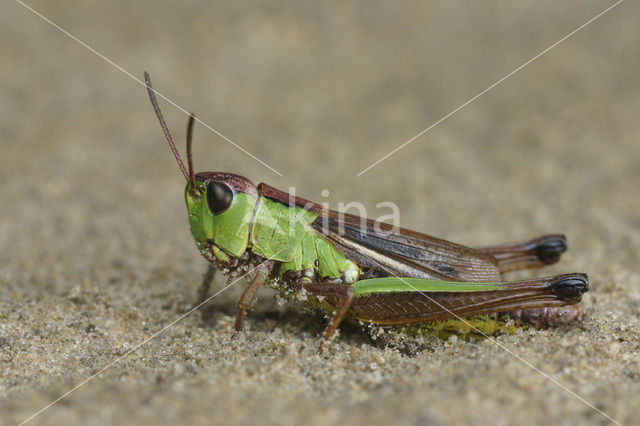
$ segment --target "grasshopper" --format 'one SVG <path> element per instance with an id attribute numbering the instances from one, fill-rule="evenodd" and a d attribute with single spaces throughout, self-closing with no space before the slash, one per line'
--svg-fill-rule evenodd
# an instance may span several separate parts
<path id="1" fill-rule="evenodd" d="M 254 265 L 253 276 L 238 302 L 234 329 L 242 331 L 244 316 L 262 285 L 267 283 L 286 296 L 292 297 L 334 314 L 322 337 L 330 339 L 344 318 L 380 326 L 416 327 L 465 334 L 473 330 L 488 334 L 517 325 L 540 327 L 558 326 L 575 320 L 580 312 L 578 304 L 588 288 L 587 274 L 574 273 L 517 281 L 502 281 L 502 273 L 545 266 L 557 262 L 567 247 L 564 235 L 549 235 L 527 241 L 474 249 L 406 229 L 392 227 L 353 215 L 325 209 L 320 205 L 261 183 L 256 186 L 246 177 L 224 172 L 194 172 L 191 148 L 194 115 L 189 118 L 187 134 L 187 168 L 181 158 L 160 110 L 148 73 L 144 73 L 150 99 L 166 138 L 186 181 L 185 197 L 190 227 L 198 249 L 210 265 L 200 290 L 200 299 L 205 300 L 216 269 L 228 274 L 238 273 Z"/>

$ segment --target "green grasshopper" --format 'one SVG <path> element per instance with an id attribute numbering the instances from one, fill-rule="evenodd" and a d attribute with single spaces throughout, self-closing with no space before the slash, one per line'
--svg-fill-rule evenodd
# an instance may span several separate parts
<path id="1" fill-rule="evenodd" d="M 475 331 L 487 334 L 521 325 L 540 327 L 557 326 L 571 322 L 580 315 L 579 303 L 588 286 L 587 274 L 575 273 L 518 281 L 502 282 L 501 273 L 548 265 L 557 262 L 567 247 L 564 235 L 549 235 L 523 242 L 474 249 L 416 232 L 325 209 L 320 205 L 284 192 L 263 183 L 256 186 L 246 178 L 232 173 L 216 172 L 194 173 L 191 145 L 194 116 L 189 119 L 187 135 L 187 170 L 180 156 L 160 110 L 149 77 L 145 71 L 148 94 L 169 145 L 186 180 L 185 197 L 191 231 L 201 254 L 211 263 L 200 291 L 200 299 L 205 300 L 216 268 L 228 274 L 240 273 L 254 264 L 253 277 L 238 302 L 235 329 L 242 330 L 244 316 L 262 285 L 268 283 L 284 295 L 334 313 L 323 337 L 330 340 L 344 318 L 380 326 L 417 327 L 463 334 Z"/>

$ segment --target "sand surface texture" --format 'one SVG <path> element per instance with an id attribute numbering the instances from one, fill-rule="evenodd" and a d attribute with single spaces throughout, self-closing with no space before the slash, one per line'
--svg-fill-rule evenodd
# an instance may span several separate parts
<path id="1" fill-rule="evenodd" d="M 376 202 L 393 201 L 399 206 L 403 226 L 475 247 L 553 233 L 566 233 L 570 247 L 560 263 L 544 270 L 510 275 L 514 278 L 577 271 L 588 272 L 592 290 L 583 298 L 583 320 L 559 329 L 525 331 L 483 342 L 404 336 L 390 347 L 373 340 L 356 326 L 344 326 L 335 341 L 318 350 L 326 319 L 276 304 L 271 291 L 263 289 L 241 335 L 233 337 L 234 307 L 245 283 L 239 282 L 31 420 L 30 424 L 417 424 L 606 424 L 611 421 L 584 401 L 624 424 L 639 424 L 640 390 L 640 196 L 640 72 L 638 2 L 626 1 L 360 177 L 355 175 L 614 3 L 600 1 L 476 2 L 266 2 L 33 1 L 28 4 L 139 78 L 148 69 L 158 90 L 282 174 L 278 175 L 203 126 L 195 127 L 195 168 L 235 172 L 337 208 L 339 202 L 362 201 L 371 216 L 377 216 Z M 0 424 L 18 424 L 178 318 L 193 302 L 206 264 L 195 247 L 187 225 L 183 197 L 184 181 L 167 147 L 143 87 L 20 5 L 8 0 L 0 8 Z M 183 148 L 186 114 L 162 100 L 166 120 Z"/>

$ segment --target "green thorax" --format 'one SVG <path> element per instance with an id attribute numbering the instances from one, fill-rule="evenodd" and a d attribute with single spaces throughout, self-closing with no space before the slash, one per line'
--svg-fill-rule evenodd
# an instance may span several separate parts
<path id="1" fill-rule="evenodd" d="M 251 234 L 252 251 L 266 258 L 270 258 L 283 262 L 281 266 L 281 273 L 292 271 L 304 271 L 315 270 L 321 278 L 339 278 L 346 270 L 356 267 L 354 263 L 346 258 L 343 252 L 310 226 L 318 216 L 317 212 L 309 211 L 296 206 L 290 207 L 278 201 L 261 196 L 254 219 Z"/>

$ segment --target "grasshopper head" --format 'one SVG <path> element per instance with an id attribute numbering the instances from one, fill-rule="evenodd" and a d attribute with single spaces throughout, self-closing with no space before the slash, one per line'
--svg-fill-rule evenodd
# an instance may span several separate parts
<path id="1" fill-rule="evenodd" d="M 219 261 L 229 263 L 230 257 L 237 258 L 244 253 L 248 245 L 251 220 L 258 195 L 257 189 L 253 183 L 244 177 L 229 173 L 215 172 L 203 172 L 195 175 L 195 188 L 189 180 L 185 190 L 185 197 L 191 230 L 199 247 L 207 258 L 211 252 Z"/>
<path id="2" fill-rule="evenodd" d="M 191 151 L 192 134 L 195 118 L 191 113 L 187 130 L 187 154 L 188 170 L 180 156 L 160 110 L 148 73 L 145 72 L 145 81 L 150 99 L 166 138 L 183 175 L 187 181 L 185 196 L 191 229 L 197 244 L 204 256 L 211 261 L 217 261 L 230 266 L 237 264 L 237 260 L 246 250 L 248 246 L 251 220 L 258 195 L 255 185 L 244 177 L 229 173 L 213 172 L 194 173 Z"/>

